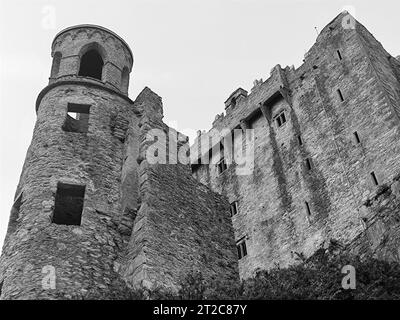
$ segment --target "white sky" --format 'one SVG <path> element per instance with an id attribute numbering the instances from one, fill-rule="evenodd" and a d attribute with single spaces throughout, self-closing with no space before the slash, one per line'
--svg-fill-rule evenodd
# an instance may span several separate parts
<path id="1" fill-rule="evenodd" d="M 0 0 L 0 105 L 1 109 L 0 142 L 0 247 L 4 239 L 14 195 L 27 149 L 31 140 L 35 119 L 35 101 L 41 89 L 47 85 L 51 66 L 50 47 L 55 34 L 65 27 L 85 23 L 93 23 L 109 28 L 118 34 L 130 45 L 135 59 L 130 85 L 130 96 L 132 100 L 147 85 L 163 98 L 165 121 L 179 130 L 186 133 L 200 129 L 208 130 L 216 114 L 224 111 L 223 103 L 232 91 L 241 86 L 250 92 L 253 80 L 267 77 L 275 64 L 299 66 L 305 53 L 316 40 L 316 27 L 320 30 L 345 8 L 352 5 L 351 13 L 367 27 L 393 56 L 400 55 L 399 28 L 400 1 L 396 0 L 367 1 L 363 0 L 276 0 L 272 1 L 260 0 L 115 0 L 111 1 L 97 0 L 42 1 L 38 0 Z"/>

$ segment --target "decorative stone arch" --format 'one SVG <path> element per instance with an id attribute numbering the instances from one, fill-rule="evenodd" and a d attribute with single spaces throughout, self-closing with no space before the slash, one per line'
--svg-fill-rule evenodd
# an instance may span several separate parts
<path id="1" fill-rule="evenodd" d="M 125 66 L 122 71 L 121 76 L 121 91 L 125 93 L 128 93 L 129 83 L 129 76 L 130 72 L 128 67 Z"/>
<path id="2" fill-rule="evenodd" d="M 103 80 L 104 66 L 107 61 L 107 55 L 105 50 L 100 44 L 96 42 L 92 42 L 82 47 L 79 53 L 79 67 L 78 76 L 84 76 L 91 77 L 99 80 Z"/>
<path id="3" fill-rule="evenodd" d="M 58 76 L 60 65 L 62 57 L 62 53 L 58 51 L 54 53 L 53 58 L 52 66 L 51 71 L 51 78 L 57 78 Z"/>

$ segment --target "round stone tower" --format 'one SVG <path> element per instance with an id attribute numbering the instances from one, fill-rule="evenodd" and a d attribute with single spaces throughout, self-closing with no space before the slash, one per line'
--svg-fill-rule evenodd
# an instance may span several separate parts
<path id="1" fill-rule="evenodd" d="M 128 45 L 115 33 L 103 27 L 92 25 L 78 25 L 64 30 L 57 34 L 52 45 L 53 61 L 49 85 L 41 91 L 36 102 L 37 119 L 31 144 L 28 150 L 11 212 L 7 235 L 0 260 L 0 299 L 41 299 L 85 297 L 88 293 L 107 291 L 118 276 L 116 272 L 116 261 L 126 240 L 127 232 L 121 233 L 118 224 L 123 214 L 121 203 L 121 184 L 123 162 L 126 156 L 126 131 L 137 126 L 137 118 L 132 109 L 132 102 L 128 97 L 129 76 L 133 63 L 133 55 Z"/>

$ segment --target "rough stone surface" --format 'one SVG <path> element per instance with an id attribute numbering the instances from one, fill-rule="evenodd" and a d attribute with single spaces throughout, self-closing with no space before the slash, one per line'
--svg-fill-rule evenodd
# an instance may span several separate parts
<path id="1" fill-rule="evenodd" d="M 83 26 L 62 32 L 56 38 L 52 49 L 61 65 L 52 68 L 50 83 L 39 95 L 36 106 L 37 119 L 31 144 L 28 150 L 10 217 L 9 227 L 0 259 L 0 271 L 1 299 L 68 299 L 94 296 L 107 298 L 107 294 L 122 292 L 127 286 L 162 285 L 177 288 L 181 278 L 192 269 L 206 270 L 208 278 L 239 278 L 232 224 L 229 217 L 229 206 L 225 198 L 213 192 L 192 177 L 189 166 L 146 166 L 146 142 L 143 133 L 152 121 L 168 132 L 168 127 L 162 123 L 162 99 L 146 87 L 133 103 L 126 94 L 128 82 L 121 79 L 123 68 L 132 68 L 132 56 L 129 49 L 119 37 L 100 27 Z M 84 204 L 80 225 L 60 225 L 52 222 L 58 182 L 85 186 Z M 88 47 L 99 50 L 104 60 L 102 80 L 77 76 L 80 56 Z M 63 129 L 69 103 L 89 105 L 88 132 L 68 132 Z M 55 289 L 51 286 L 54 269 Z M 139 155 L 144 159 L 139 167 Z"/>
<path id="2" fill-rule="evenodd" d="M 362 207 L 362 217 L 365 227 L 365 231 L 357 236 L 348 246 L 347 250 L 354 254 L 360 255 L 362 257 L 371 256 L 381 260 L 393 261 L 400 262 L 400 176 L 395 178 L 393 182 L 381 186 L 374 195 L 367 199 Z"/>
<path id="3" fill-rule="evenodd" d="M 143 154 L 139 172 L 141 205 L 136 218 L 123 275 L 132 285 L 155 286 L 163 285 L 176 290 L 179 280 L 191 271 L 199 270 L 204 274 L 206 282 L 217 278 L 221 280 L 238 280 L 237 258 L 232 225 L 229 212 L 229 204 L 225 198 L 213 192 L 204 185 L 199 183 L 192 177 L 189 165 L 177 164 L 150 164 Z M 155 95 L 148 92 L 144 92 L 149 103 L 143 105 L 140 96 L 135 103 L 143 106 L 143 116 L 140 124 L 141 130 L 141 152 L 147 154 L 147 146 L 154 145 L 154 141 L 148 141 L 148 130 L 159 129 L 167 134 L 171 131 L 161 120 L 162 114 L 155 111 L 161 111 L 160 102 Z M 169 141 L 159 139 L 156 144 L 159 150 L 165 149 Z"/>
<path id="4" fill-rule="evenodd" d="M 170 153 L 175 144 L 185 153 L 189 150 L 187 138 L 164 124 L 161 98 L 148 88 L 143 89 L 134 102 L 127 95 L 133 59 L 130 49 L 121 38 L 105 28 L 85 25 L 66 29 L 57 35 L 52 46 L 53 63 L 49 85 L 40 92 L 36 105 L 37 120 L 16 193 L 0 263 L 1 299 L 46 299 L 85 298 L 91 293 L 122 293 L 127 287 L 148 287 L 165 286 L 177 290 L 180 279 L 193 269 L 202 271 L 207 281 L 247 278 L 260 269 L 267 269 L 277 264 L 285 266 L 295 262 L 298 255 L 310 256 L 319 248 L 333 242 L 356 254 L 399 261 L 400 157 L 400 62 L 388 54 L 377 40 L 358 22 L 351 28 L 343 28 L 347 13 L 342 13 L 323 29 L 299 68 L 275 66 L 267 80 L 256 80 L 250 93 L 239 87 L 226 100 L 226 114 L 218 114 L 209 133 L 200 133 L 191 150 L 191 156 L 209 157 L 201 148 L 205 141 L 216 135 L 213 143 L 220 144 L 219 131 L 253 129 L 252 142 L 247 139 L 244 150 L 255 150 L 250 174 L 237 174 L 238 164 L 232 163 L 220 174 L 215 164 L 222 156 L 218 153 L 212 154 L 210 165 L 177 164 L 180 153 Z M 52 222 L 58 182 L 86 186 L 81 225 L 59 225 Z M 63 131 L 69 103 L 90 105 L 88 133 Z M 77 76 L 82 55 L 88 49 L 97 50 L 104 61 L 101 79 Z M 235 240 L 246 241 L 247 254 L 238 260 Z M 167 164 L 153 163 L 150 150 L 158 155 L 165 153 Z M 153 140 L 149 133 L 155 130 L 168 134 L 164 140 Z M 229 214 L 229 203 L 238 202 L 238 212 L 231 218 Z M 55 270 L 55 289 L 49 288 L 49 271 Z M 234 153 L 240 152 L 242 137 L 233 140 Z M 275 117 L 285 112 L 286 123 L 279 126 Z M 376 176 L 378 187 L 370 173 Z"/>
<path id="5" fill-rule="evenodd" d="M 400 137 L 399 133 L 400 91 L 400 64 L 386 52 L 380 43 L 357 21 L 354 29 L 344 29 L 341 24 L 348 13 L 342 13 L 322 30 L 313 46 L 305 56 L 304 62 L 299 68 L 275 66 L 267 80 L 256 85 L 247 97 L 242 96 L 221 116 L 214 121 L 212 130 L 198 138 L 192 148 L 194 152 L 200 149 L 202 144 L 217 132 L 227 128 L 231 130 L 243 128 L 254 129 L 254 169 L 251 175 L 237 175 L 234 162 L 220 175 L 215 165 L 193 166 L 193 176 L 213 190 L 227 196 L 230 202 L 238 201 L 239 212 L 233 218 L 236 239 L 246 238 L 248 255 L 239 260 L 240 277 L 250 277 L 257 269 L 267 269 L 277 264 L 285 266 L 295 262 L 295 252 L 308 256 L 327 241 L 334 239 L 344 244 L 349 244 L 364 231 L 359 211 L 365 199 L 378 188 L 372 181 L 370 173 L 374 172 L 380 184 L 388 182 L 400 171 Z M 286 123 L 279 128 L 273 118 L 285 110 Z M 305 164 L 307 158 L 311 160 L 312 169 L 308 171 Z M 234 150 L 239 149 L 239 139 L 234 140 Z M 306 200 L 310 206 L 311 216 L 307 215 Z M 358 133 L 360 144 L 355 141 L 354 132 Z M 216 162 L 220 156 L 217 152 L 212 158 Z M 339 98 L 338 89 L 342 92 L 344 102 Z"/>

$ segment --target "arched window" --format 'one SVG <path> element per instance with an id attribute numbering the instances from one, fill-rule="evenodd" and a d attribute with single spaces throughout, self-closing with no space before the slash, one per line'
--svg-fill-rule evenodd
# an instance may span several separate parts
<path id="1" fill-rule="evenodd" d="M 51 72 L 51 78 L 57 78 L 59 72 L 60 62 L 61 62 L 62 54 L 60 52 L 56 52 L 53 57 L 53 60 Z"/>
<path id="2" fill-rule="evenodd" d="M 129 69 L 126 67 L 124 67 L 122 73 L 121 84 L 121 88 L 122 92 L 126 93 L 128 92 L 129 82 Z"/>
<path id="3" fill-rule="evenodd" d="M 87 51 L 81 58 L 80 65 L 80 69 L 78 75 L 81 76 L 86 76 L 102 80 L 102 71 L 104 63 L 102 58 L 98 51 L 94 49 Z"/>

